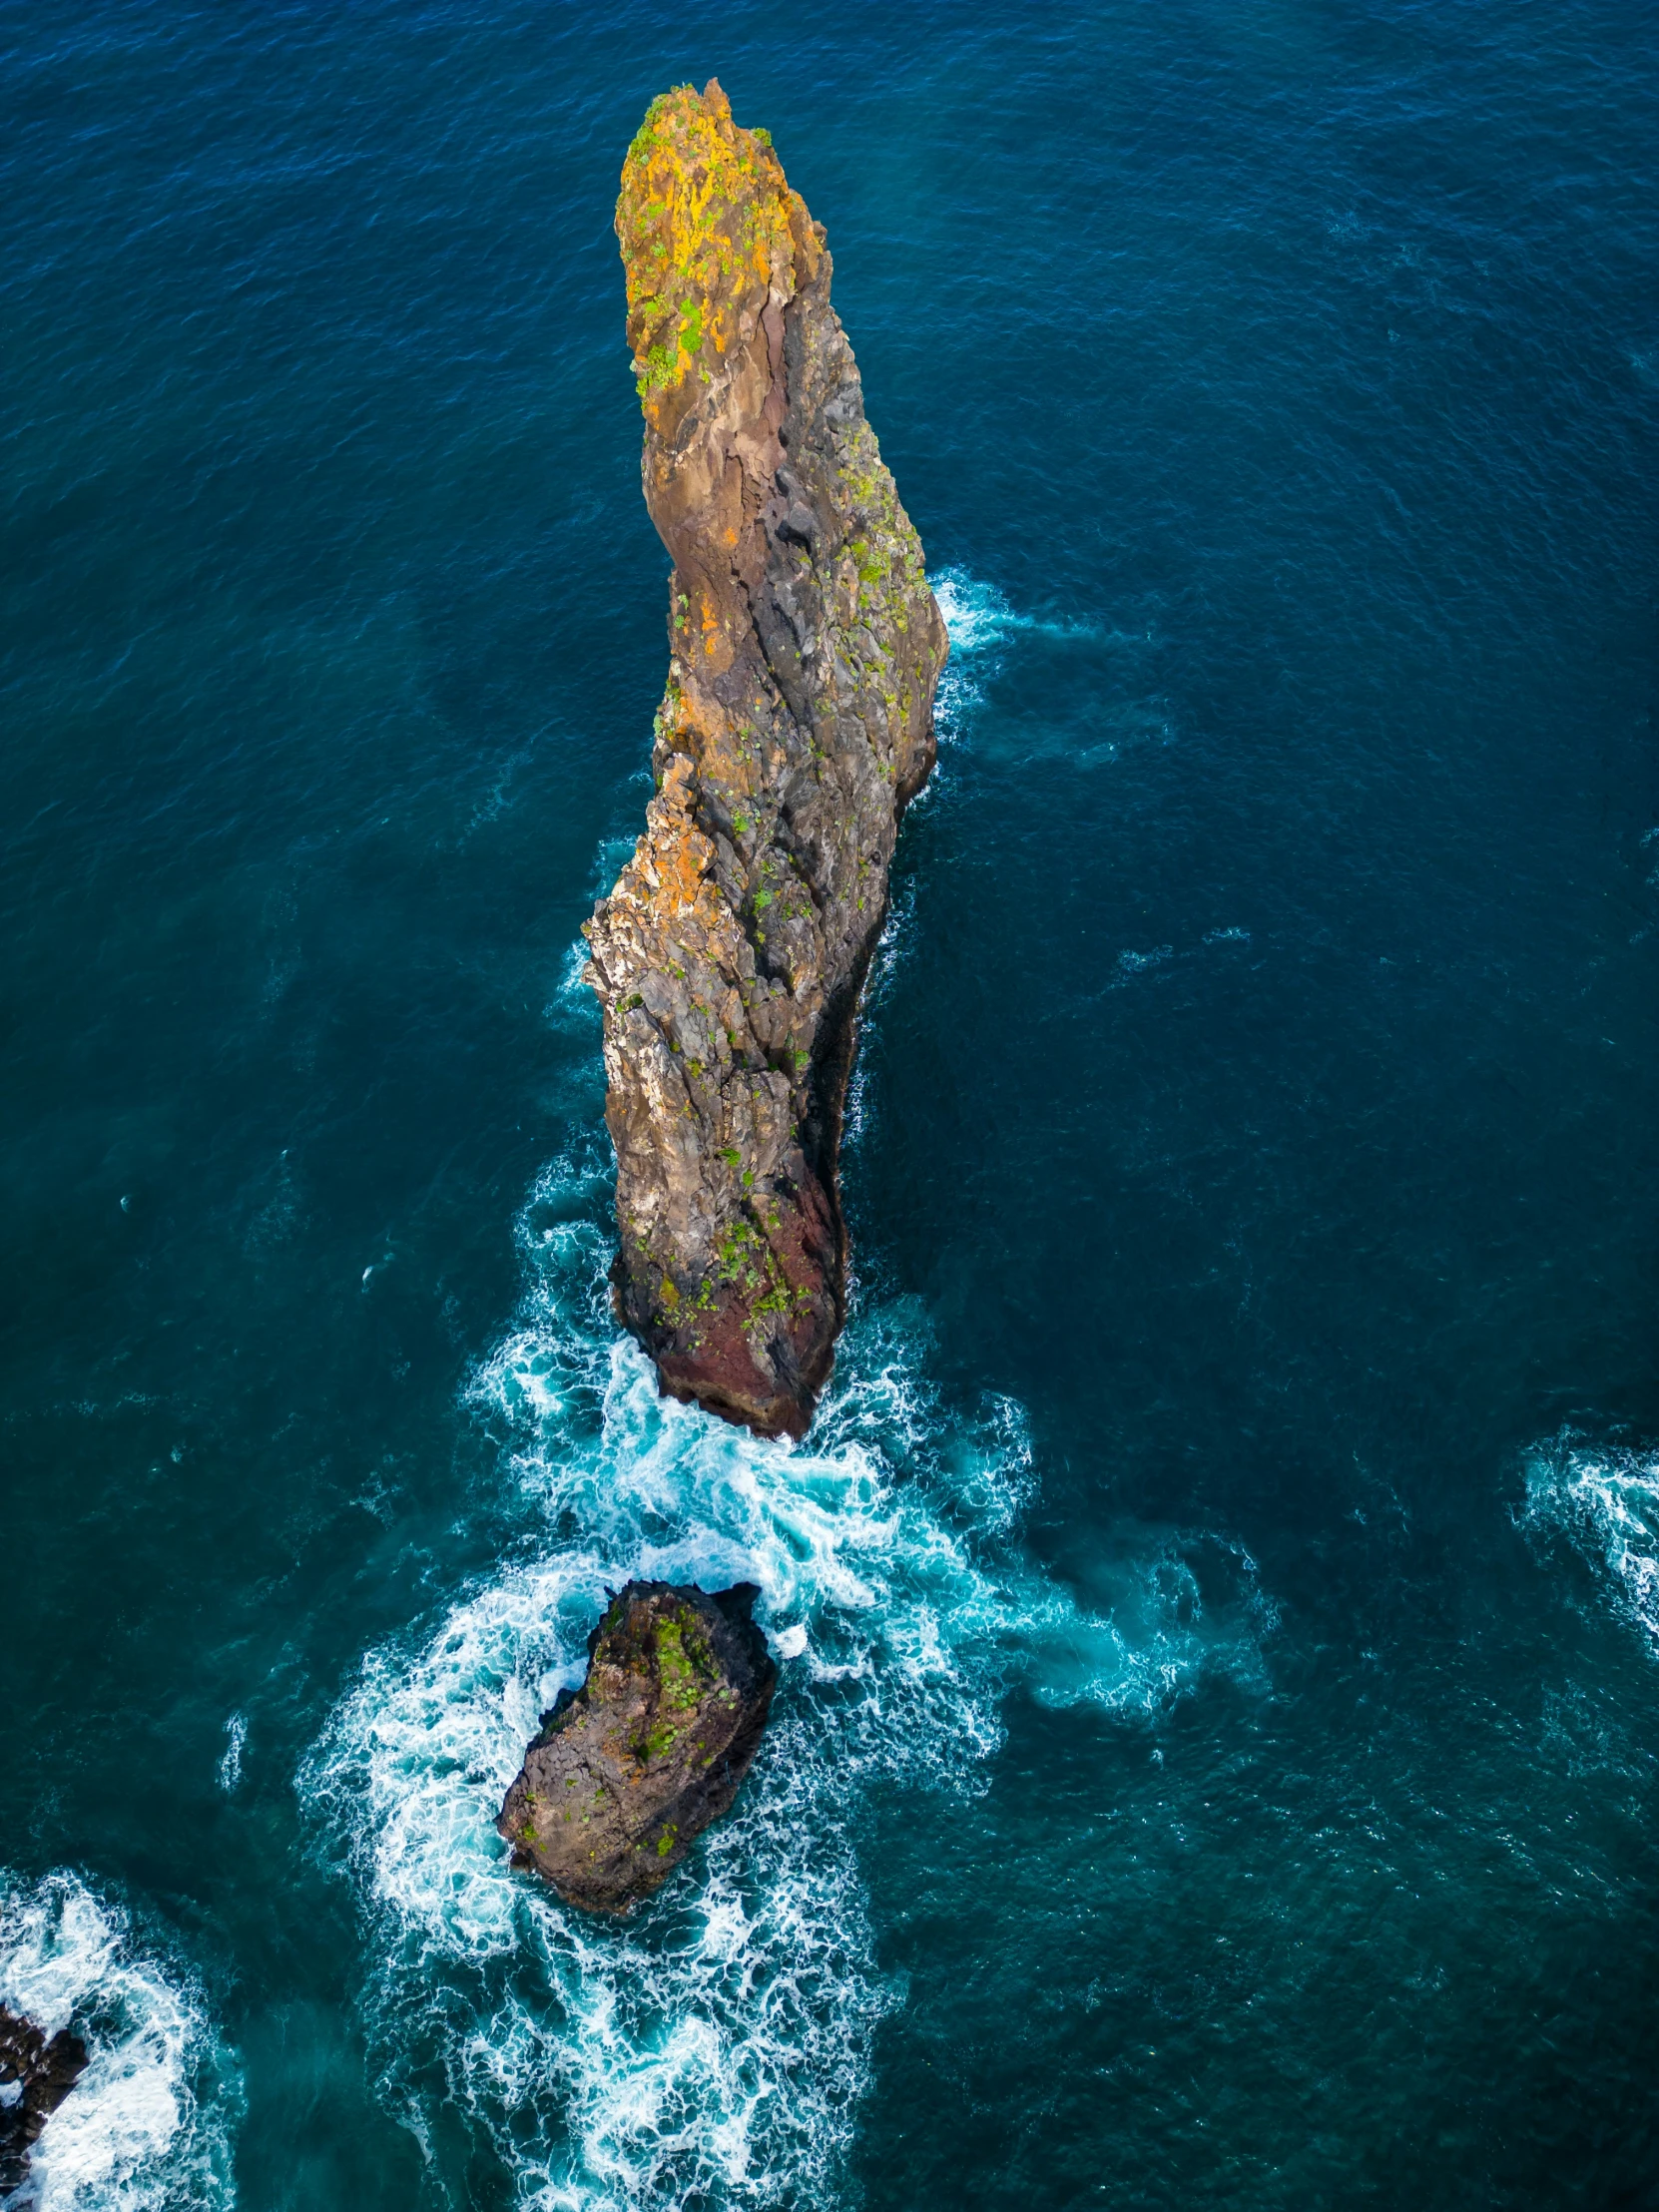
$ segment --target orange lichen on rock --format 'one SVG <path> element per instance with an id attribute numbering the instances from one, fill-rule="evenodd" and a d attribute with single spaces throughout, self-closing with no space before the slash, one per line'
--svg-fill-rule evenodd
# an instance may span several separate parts
<path id="1" fill-rule="evenodd" d="M 767 135 L 737 126 L 717 80 L 702 95 L 684 85 L 654 100 L 626 158 L 616 218 L 627 280 L 628 334 L 647 420 L 660 422 L 670 396 L 692 371 L 750 333 L 768 301 L 783 302 L 815 272 L 819 249 L 803 200 L 791 190 Z"/>

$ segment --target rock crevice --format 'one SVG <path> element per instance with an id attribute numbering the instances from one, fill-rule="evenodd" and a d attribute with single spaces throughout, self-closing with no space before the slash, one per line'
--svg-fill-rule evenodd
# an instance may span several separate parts
<path id="1" fill-rule="evenodd" d="M 656 100 L 626 161 L 617 213 L 645 433 L 642 476 L 649 511 L 670 554 L 669 677 L 655 727 L 655 791 L 635 853 L 587 926 L 591 981 L 601 999 L 621 1246 L 613 1278 L 620 1316 L 656 1359 L 664 1388 L 765 1433 L 803 1433 L 830 1369 L 845 1305 L 846 1237 L 835 1181 L 859 992 L 884 918 L 897 821 L 934 764 L 933 697 L 947 645 L 917 542 L 865 418 L 857 367 L 830 300 L 831 267 L 824 232 L 789 186 L 766 133 L 738 128 L 717 82 Z"/>

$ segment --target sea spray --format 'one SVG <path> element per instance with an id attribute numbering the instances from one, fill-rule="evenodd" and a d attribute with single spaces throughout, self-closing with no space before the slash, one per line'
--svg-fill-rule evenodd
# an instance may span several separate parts
<path id="1" fill-rule="evenodd" d="M 32 2212 L 157 2212 L 184 2205 L 206 2212 L 234 2204 L 230 2143 L 242 2100 L 238 2072 L 215 2034 L 205 1996 L 184 1968 L 151 1954 L 135 1936 L 127 1915 L 71 1871 L 58 1871 L 31 1885 L 0 1876 L 0 2001 L 51 2034 L 71 2025 L 88 2047 L 88 2065 L 34 2147 L 29 2178 L 8 2204 Z"/>

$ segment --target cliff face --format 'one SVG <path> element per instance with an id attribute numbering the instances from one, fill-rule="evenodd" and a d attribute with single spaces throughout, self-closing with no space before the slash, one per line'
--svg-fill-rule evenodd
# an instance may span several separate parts
<path id="1" fill-rule="evenodd" d="M 933 767 L 932 699 L 947 647 L 918 544 L 864 417 L 857 367 L 830 300 L 831 267 L 823 231 L 788 184 L 766 134 L 737 128 L 717 81 L 700 96 L 688 86 L 656 100 L 626 159 L 616 222 L 627 274 L 628 322 L 645 422 L 643 481 L 649 512 L 671 555 L 668 685 L 656 721 L 655 792 L 634 856 L 587 926 L 591 981 L 601 1000 L 621 1247 L 614 1277 L 621 1316 L 656 1359 L 664 1388 L 766 1433 L 805 1431 L 844 1315 L 846 1242 L 834 1174 L 859 991 L 883 919 L 898 817 Z"/>

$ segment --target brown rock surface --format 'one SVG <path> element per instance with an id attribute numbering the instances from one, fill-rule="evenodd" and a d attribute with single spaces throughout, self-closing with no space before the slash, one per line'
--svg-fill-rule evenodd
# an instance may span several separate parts
<path id="1" fill-rule="evenodd" d="M 505 1801 L 497 1826 L 514 1847 L 513 1864 L 542 1874 L 567 1902 L 592 1910 L 623 1911 L 661 1885 L 683 1860 L 694 1837 L 729 1808 L 759 1744 L 776 1684 L 776 1668 L 750 1612 L 759 1589 L 750 1583 L 711 1595 L 694 1586 L 635 1581 L 615 1596 L 590 1640 L 587 1680 L 548 1712 Z"/>
<path id="2" fill-rule="evenodd" d="M 37 2025 L 0 2005 L 0 2192 L 15 2189 L 26 2177 L 30 2154 L 48 2119 L 67 2096 L 87 2064 L 85 2044 L 66 2028 L 48 2038 Z"/>
<path id="3" fill-rule="evenodd" d="M 858 370 L 832 307 L 826 235 L 788 185 L 767 134 L 738 128 L 717 82 L 700 94 L 686 86 L 655 101 L 626 161 L 617 213 L 645 431 L 642 478 L 650 513 L 670 553 L 670 677 L 655 728 L 655 795 L 635 854 L 587 927 L 593 985 L 601 999 L 621 1246 L 614 1277 L 620 1316 L 656 1359 L 664 1388 L 766 1433 L 805 1431 L 844 1317 L 846 1241 L 835 1166 L 859 993 L 883 918 L 898 818 L 934 764 L 933 698 L 947 643 L 916 539 L 864 416 Z"/>

